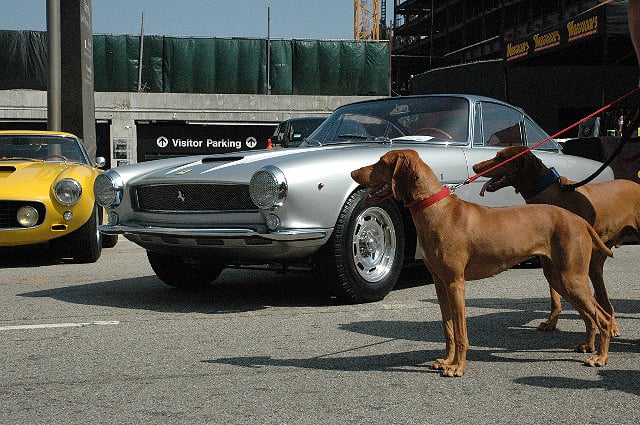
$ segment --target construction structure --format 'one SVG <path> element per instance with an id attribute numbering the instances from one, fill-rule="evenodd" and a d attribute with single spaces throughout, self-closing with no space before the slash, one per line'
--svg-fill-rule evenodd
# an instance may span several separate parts
<path id="1" fill-rule="evenodd" d="M 354 0 L 354 40 L 380 40 L 380 0 Z"/>
<path id="2" fill-rule="evenodd" d="M 395 0 L 392 48 L 392 89 L 394 94 L 416 94 L 446 92 L 469 93 L 494 97 L 522 107 L 550 133 L 562 129 L 637 86 L 638 67 L 627 24 L 627 1 L 619 0 Z M 602 116 L 601 128 L 612 129 L 627 106 L 621 105 L 618 109 Z"/>

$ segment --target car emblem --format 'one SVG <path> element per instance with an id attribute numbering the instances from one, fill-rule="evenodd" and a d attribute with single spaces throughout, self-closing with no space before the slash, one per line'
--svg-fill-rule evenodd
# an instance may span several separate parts
<path id="1" fill-rule="evenodd" d="M 184 203 L 186 198 L 185 197 L 181 191 L 182 190 L 178 190 L 177 198 Z"/>
<path id="2" fill-rule="evenodd" d="M 175 174 L 177 175 L 183 175 L 188 173 L 192 171 L 191 169 L 187 169 L 180 171 Z"/>

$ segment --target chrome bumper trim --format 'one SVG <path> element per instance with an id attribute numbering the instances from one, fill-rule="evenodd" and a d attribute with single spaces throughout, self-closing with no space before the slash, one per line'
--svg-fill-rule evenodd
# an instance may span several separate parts
<path id="1" fill-rule="evenodd" d="M 271 233 L 259 233 L 250 229 L 224 229 L 176 228 L 149 226 L 104 225 L 100 225 L 99 228 L 101 232 L 112 235 L 117 234 L 151 235 L 160 236 L 195 238 L 201 237 L 222 238 L 250 238 L 254 237 L 277 241 L 291 241 L 321 239 L 326 237 L 330 229 L 293 229 L 270 232 Z"/>

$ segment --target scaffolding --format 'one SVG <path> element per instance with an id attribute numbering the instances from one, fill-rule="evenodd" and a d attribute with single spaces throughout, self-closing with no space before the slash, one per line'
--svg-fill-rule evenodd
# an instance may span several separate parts
<path id="1" fill-rule="evenodd" d="M 354 40 L 380 40 L 380 0 L 354 0 Z"/>

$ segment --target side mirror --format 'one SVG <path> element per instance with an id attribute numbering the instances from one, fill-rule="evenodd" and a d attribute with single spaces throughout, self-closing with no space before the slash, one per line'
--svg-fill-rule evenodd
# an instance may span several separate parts
<path id="1" fill-rule="evenodd" d="M 103 167 L 106 165 L 106 160 L 105 158 L 100 156 L 101 157 L 96 157 L 95 161 L 98 168 L 102 168 Z"/>

